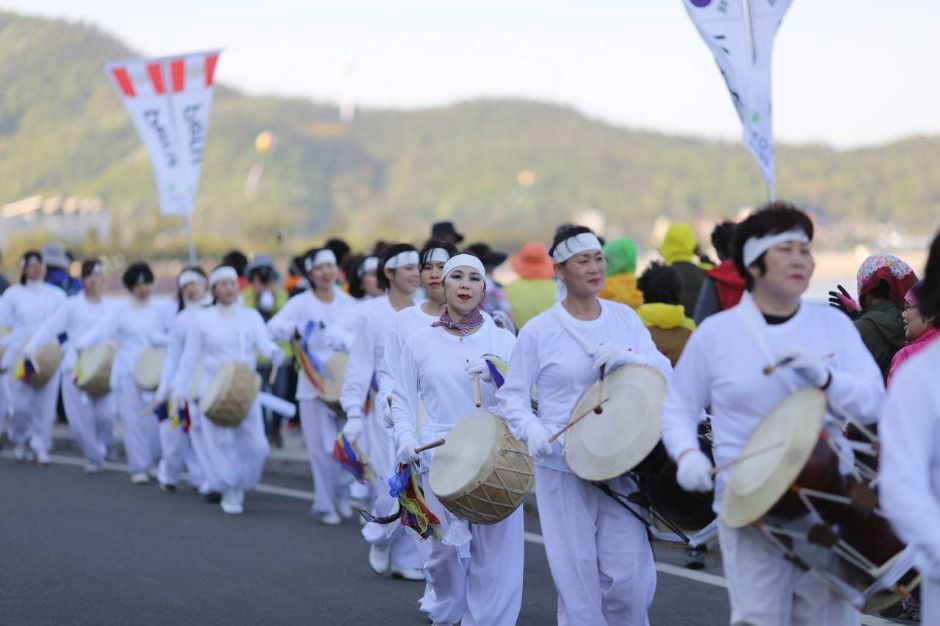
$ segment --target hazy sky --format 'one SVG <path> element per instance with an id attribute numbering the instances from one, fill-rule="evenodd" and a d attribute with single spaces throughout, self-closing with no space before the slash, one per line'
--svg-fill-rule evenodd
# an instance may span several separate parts
<path id="1" fill-rule="evenodd" d="M 571 104 L 588 115 L 630 127 L 738 139 L 739 124 L 715 64 L 679 0 L 265 0 L 164 0 L 155 3 L 132 0 L 0 0 L 2 8 L 87 21 L 115 34 L 140 53 L 162 55 L 219 46 L 225 49 L 218 68 L 219 79 L 249 92 L 307 96 L 330 102 L 352 97 L 360 106 L 425 107 L 478 97 L 514 96 Z M 778 140 L 796 142 L 818 141 L 843 146 L 871 144 L 912 134 L 940 133 L 940 36 L 940 3 L 936 0 L 795 0 L 776 38 L 774 69 L 775 128 Z"/>

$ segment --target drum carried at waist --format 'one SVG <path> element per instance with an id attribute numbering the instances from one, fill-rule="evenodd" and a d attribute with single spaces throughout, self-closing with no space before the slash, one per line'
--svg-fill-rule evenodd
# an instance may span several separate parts
<path id="1" fill-rule="evenodd" d="M 817 389 L 803 389 L 788 396 L 763 419 L 748 439 L 731 469 L 721 506 L 721 520 L 730 527 L 739 528 L 753 524 L 789 559 L 817 571 L 828 584 L 852 601 L 870 610 L 882 609 L 900 600 L 919 583 L 919 575 L 912 569 L 913 555 L 896 536 L 878 506 L 877 494 L 871 482 L 873 475 L 824 430 L 827 402 L 825 394 Z M 818 555 L 821 549 L 838 558 L 819 560 Z M 843 474 L 839 466 L 851 468 L 849 474 Z"/>
<path id="2" fill-rule="evenodd" d="M 64 356 L 62 349 L 58 340 L 51 340 L 38 348 L 32 358 L 30 359 L 35 371 L 31 373 L 26 381 L 31 387 L 38 389 L 44 387 L 52 378 L 60 366 Z"/>
<path id="3" fill-rule="evenodd" d="M 99 344 L 82 351 L 77 357 L 75 385 L 90 396 L 95 398 L 102 397 L 111 392 L 110 380 L 116 349 L 112 344 Z"/>
<path id="4" fill-rule="evenodd" d="M 134 378 L 140 388 L 146 391 L 155 391 L 159 385 L 162 371 L 167 352 L 165 348 L 155 347 L 147 347 L 140 354 L 136 360 L 134 368 Z"/>
<path id="5" fill-rule="evenodd" d="M 525 445 L 513 437 L 503 420 L 487 412 L 475 412 L 453 427 L 447 435 L 446 443 L 436 450 L 430 470 L 429 479 L 431 490 L 442 504 L 457 517 L 479 524 L 493 524 L 507 518 L 521 505 L 534 484 L 534 463 L 527 453 Z"/>
<path id="6" fill-rule="evenodd" d="M 245 419 L 260 390 L 261 381 L 254 369 L 244 363 L 228 362 L 222 366 L 210 381 L 200 401 L 200 407 L 204 415 L 217 426 L 236 427 Z"/>

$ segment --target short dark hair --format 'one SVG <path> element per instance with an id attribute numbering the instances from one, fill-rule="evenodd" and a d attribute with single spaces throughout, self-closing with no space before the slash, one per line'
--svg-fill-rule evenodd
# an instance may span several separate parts
<path id="1" fill-rule="evenodd" d="M 638 288 L 643 293 L 644 303 L 660 303 L 676 305 L 680 303 L 681 281 L 678 271 L 670 265 L 654 261 L 647 268 L 640 276 L 637 281 Z"/>
<path id="2" fill-rule="evenodd" d="M 323 247 L 332 251 L 337 260 L 337 265 L 342 268 L 345 260 L 349 255 L 351 251 L 351 248 L 345 240 L 338 238 L 331 238 L 325 242 Z"/>
<path id="3" fill-rule="evenodd" d="M 381 289 L 386 290 L 390 287 L 390 283 L 385 274 L 385 264 L 394 257 L 403 252 L 417 251 L 415 247 L 410 244 L 402 243 L 388 244 L 383 250 L 379 258 L 379 264 L 377 270 L 377 274 L 378 284 Z M 389 270 L 394 273 L 395 269 Z"/>
<path id="4" fill-rule="evenodd" d="M 558 246 L 570 238 L 582 234 L 596 234 L 589 228 L 584 226 L 572 225 L 562 225 L 556 230 L 553 242 L 548 252 L 549 256 L 553 257 L 555 251 Z"/>
<path id="5" fill-rule="evenodd" d="M 235 269 L 239 276 L 243 276 L 246 267 L 248 263 L 248 259 L 245 254 L 238 250 L 232 250 L 223 256 L 220 266 L 229 266 Z"/>
<path id="6" fill-rule="evenodd" d="M 129 265 L 122 276 L 122 281 L 126 288 L 131 291 L 139 284 L 154 283 L 154 275 L 150 267 L 146 262 L 138 261 Z"/>
<path id="7" fill-rule="evenodd" d="M 736 226 L 732 244 L 732 256 L 736 268 L 745 281 L 746 290 L 751 291 L 754 285 L 754 281 L 743 260 L 743 249 L 746 242 L 752 238 L 782 233 L 798 228 L 804 231 L 811 242 L 814 234 L 814 224 L 807 214 L 790 203 L 782 201 L 775 201 L 764 205 Z M 762 275 L 766 270 L 763 253 L 751 264 L 756 266 Z"/>
<path id="8" fill-rule="evenodd" d="M 43 256 L 38 250 L 27 250 L 21 257 L 21 263 L 22 267 L 20 279 L 20 284 L 25 285 L 27 281 L 25 273 L 25 268 L 31 259 L 36 258 L 41 264 L 43 261 Z"/>
<path id="9" fill-rule="evenodd" d="M 451 243 L 433 239 L 429 239 L 424 245 L 419 252 L 419 267 L 423 268 L 428 261 L 426 260 L 433 250 L 439 248 L 444 249 L 448 252 L 449 256 L 455 256 L 458 252 L 456 246 Z"/>
<path id="10" fill-rule="evenodd" d="M 924 277 L 920 284 L 915 290 L 915 294 L 920 302 L 920 311 L 927 317 L 933 316 L 935 320 L 935 327 L 940 319 L 940 231 L 931 244 L 926 264 Z"/>
<path id="11" fill-rule="evenodd" d="M 736 227 L 735 223 L 729 220 L 717 224 L 712 231 L 710 239 L 713 246 L 720 260 L 724 260 L 730 257 L 732 253 L 731 248 Z"/>
<path id="12" fill-rule="evenodd" d="M 347 257 L 343 267 L 343 271 L 347 282 L 349 293 L 353 298 L 360 299 L 366 295 L 362 287 L 362 278 L 359 274 L 359 269 L 367 257 L 366 255 L 355 254 L 351 254 Z"/>
<path id="13" fill-rule="evenodd" d="M 90 258 L 84 260 L 81 265 L 81 269 L 80 274 L 82 279 L 86 278 L 90 276 L 94 273 L 96 267 L 101 265 L 101 261 L 97 258 Z"/>

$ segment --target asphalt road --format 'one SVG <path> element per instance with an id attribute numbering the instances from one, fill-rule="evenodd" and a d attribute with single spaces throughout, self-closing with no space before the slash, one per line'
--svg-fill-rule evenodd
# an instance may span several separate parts
<path id="1" fill-rule="evenodd" d="M 263 490 L 247 495 L 245 516 L 230 517 L 189 490 L 164 495 L 155 485 L 133 486 L 119 470 L 91 477 L 82 474 L 79 458 L 54 456 L 52 466 L 44 468 L 13 462 L 7 449 L 0 456 L 0 623 L 5 624 L 252 624 L 428 624 L 416 607 L 424 585 L 376 577 L 366 565 L 367 549 L 352 521 L 336 527 L 322 526 L 309 517 L 309 486 L 298 478 L 267 476 Z M 728 604 L 717 558 L 711 555 L 704 575 L 681 569 L 682 554 L 676 547 L 657 545 L 656 554 L 659 565 L 658 588 L 650 616 L 652 625 L 708 626 L 728 623 Z M 555 594 L 534 514 L 527 521 L 525 580 L 521 625 L 555 624 Z"/>

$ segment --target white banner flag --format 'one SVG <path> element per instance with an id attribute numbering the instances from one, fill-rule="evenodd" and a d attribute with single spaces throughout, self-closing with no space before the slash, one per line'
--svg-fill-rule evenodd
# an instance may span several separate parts
<path id="1" fill-rule="evenodd" d="M 775 198 L 775 166 L 772 121 L 771 86 L 771 61 L 774 36 L 792 0 L 683 0 L 689 15 L 714 56 L 728 88 L 742 125 L 744 143 L 759 164 L 771 199 Z"/>
<path id="2" fill-rule="evenodd" d="M 154 171 L 159 194 L 161 213 L 168 215 L 189 215 L 192 211 L 197 191 L 213 93 L 214 73 L 220 51 L 211 51 L 165 58 L 119 61 L 106 64 L 108 75 L 123 98 L 125 105 L 146 148 Z"/>

